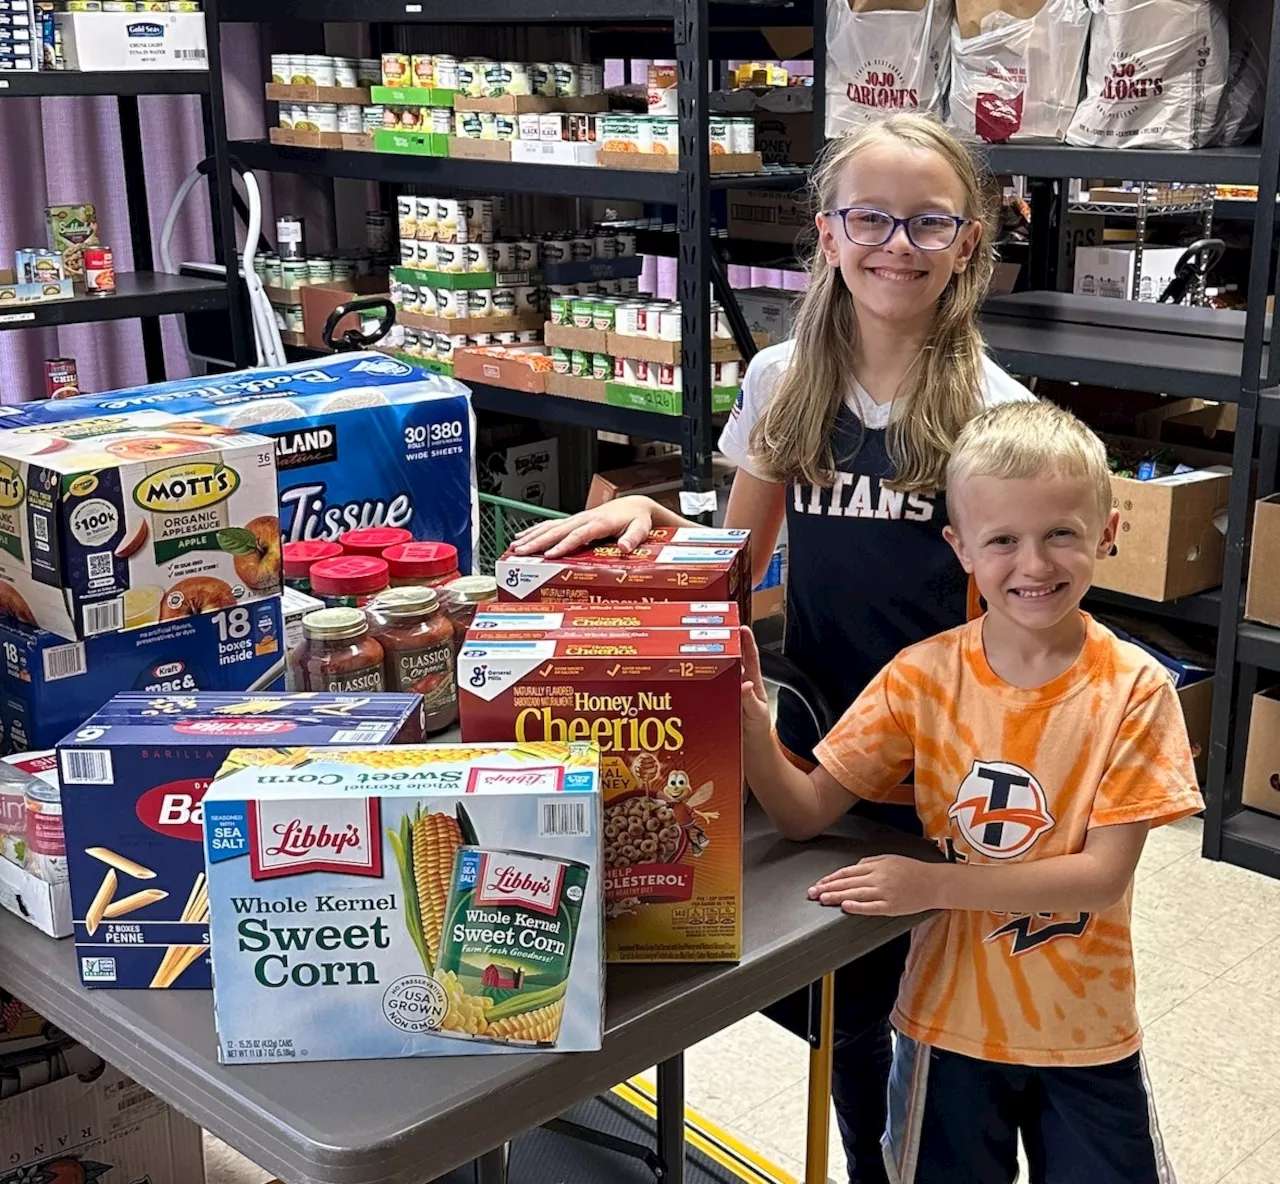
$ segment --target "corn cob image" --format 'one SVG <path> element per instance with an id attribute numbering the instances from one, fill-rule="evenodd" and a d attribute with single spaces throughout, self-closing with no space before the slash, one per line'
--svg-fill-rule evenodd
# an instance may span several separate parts
<path id="1" fill-rule="evenodd" d="M 465 843 L 476 843 L 476 838 L 464 808 L 458 803 L 456 817 L 440 812 L 432 813 L 418 806 L 412 818 L 406 815 L 402 820 L 399 832 L 388 830 L 388 837 L 400 869 L 405 901 L 406 922 L 428 975 L 433 972 L 439 951 L 440 940 L 456 852 Z"/>
<path id="2" fill-rule="evenodd" d="M 554 1043 L 559 1033 L 563 1015 L 565 1001 L 563 997 L 556 1001 L 534 1010 L 489 1022 L 483 1031 L 489 1038 L 534 1043 Z"/>

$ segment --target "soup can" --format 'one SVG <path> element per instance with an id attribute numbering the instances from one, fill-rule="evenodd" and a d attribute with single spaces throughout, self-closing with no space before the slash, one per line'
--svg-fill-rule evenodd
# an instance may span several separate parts
<path id="1" fill-rule="evenodd" d="M 466 314 L 471 317 L 490 317 L 494 314 L 493 293 L 490 288 L 477 288 L 468 290 L 465 294 L 467 299 Z"/>
<path id="2" fill-rule="evenodd" d="M 415 204 L 415 218 L 416 230 L 415 237 L 421 241 L 435 241 L 437 237 L 437 214 L 435 198 L 429 197 L 418 197 L 413 199 Z"/>
<path id="3" fill-rule="evenodd" d="M 492 293 L 494 314 L 498 316 L 513 316 L 517 311 L 516 288 L 494 288 Z"/>
<path id="4" fill-rule="evenodd" d="M 587 96 L 599 94 L 603 92 L 603 66 L 595 63 L 590 63 L 579 66 L 580 82 L 580 95 Z"/>
<path id="5" fill-rule="evenodd" d="M 434 62 L 432 55 L 428 54 L 414 54 L 411 59 L 411 65 L 412 85 L 417 88 L 426 89 L 432 89 L 435 85 Z"/>
<path id="6" fill-rule="evenodd" d="M 489 111 L 478 112 L 480 124 L 480 139 L 486 141 L 498 141 L 496 113 Z"/>
<path id="7" fill-rule="evenodd" d="M 682 388 L 681 371 L 681 366 L 666 363 L 662 363 L 657 366 L 657 386 L 664 389 L 680 390 Z M 654 368 L 651 366 L 651 373 Z"/>
<path id="8" fill-rule="evenodd" d="M 680 305 L 667 305 L 659 312 L 659 330 L 658 337 L 663 340 L 680 342 L 682 335 L 682 317 Z"/>
<path id="9" fill-rule="evenodd" d="M 401 265 L 407 267 L 414 267 L 418 266 L 417 251 L 417 244 L 414 242 L 404 242 L 400 244 L 400 253 Z"/>
<path id="10" fill-rule="evenodd" d="M 454 289 L 436 288 L 437 316 L 454 319 L 467 315 L 467 310 L 464 306 L 463 301 L 466 297 L 466 292 Z"/>
<path id="11" fill-rule="evenodd" d="M 338 106 L 338 130 L 343 133 L 360 134 L 363 129 L 363 114 L 362 107 L 358 104 L 343 104 Z"/>
<path id="12" fill-rule="evenodd" d="M 113 255 L 110 247 L 85 248 L 83 254 L 85 292 L 91 294 L 114 294 L 116 287 Z"/>
<path id="13" fill-rule="evenodd" d="M 727 155 L 732 151 L 731 146 L 729 122 L 723 118 L 711 117 L 708 122 L 710 153 L 714 155 Z"/>
<path id="14" fill-rule="evenodd" d="M 563 325 L 572 324 L 572 301 L 569 297 L 562 295 L 552 295 L 550 299 L 550 320 L 552 324 Z"/>
<path id="15" fill-rule="evenodd" d="M 523 344 L 532 344 L 542 342 L 542 329 L 528 329 L 526 330 L 516 330 L 517 342 Z"/>
<path id="16" fill-rule="evenodd" d="M 306 107 L 307 121 L 313 125 L 317 131 L 337 133 L 338 129 L 338 109 L 336 104 L 320 103 L 308 103 Z"/>
<path id="17" fill-rule="evenodd" d="M 504 345 L 514 345 L 518 343 L 518 332 L 509 330 L 496 333 L 492 335 L 495 344 Z"/>
<path id="18" fill-rule="evenodd" d="M 404 88 L 412 85 L 411 59 L 409 55 L 395 52 L 391 52 L 381 55 L 381 63 L 382 85 L 389 87 Z"/>
<path id="19" fill-rule="evenodd" d="M 554 97 L 577 97 L 580 93 L 580 76 L 578 64 L 558 61 L 552 64 L 554 83 Z"/>
<path id="20" fill-rule="evenodd" d="M 592 329 L 594 314 L 594 303 L 590 298 L 584 297 L 574 298 L 571 304 L 571 322 L 574 327 L 584 329 Z"/>
<path id="21" fill-rule="evenodd" d="M 385 129 L 398 129 L 400 125 L 400 117 L 402 108 L 385 104 L 382 108 L 382 127 Z"/>
<path id="22" fill-rule="evenodd" d="M 292 81 L 292 70 L 291 55 L 285 54 L 270 54 L 271 82 L 279 84 L 290 85 Z"/>
<path id="23" fill-rule="evenodd" d="M 493 240 L 493 203 L 491 198 L 470 198 L 465 200 L 465 215 L 467 230 L 466 241 L 489 243 Z"/>
<path id="24" fill-rule="evenodd" d="M 736 154 L 747 154 L 756 152 L 755 135 L 755 122 L 751 117 L 735 118 L 728 120 L 731 146 L 730 151 Z"/>
<path id="25" fill-rule="evenodd" d="M 412 195 L 399 195 L 397 199 L 397 220 L 399 237 L 402 243 L 417 238 L 417 201 Z"/>
<path id="26" fill-rule="evenodd" d="M 616 304 L 606 300 L 596 300 L 593 306 L 592 328 L 601 331 L 613 331 L 615 326 L 615 320 Z"/>
<path id="27" fill-rule="evenodd" d="M 491 334 L 485 333 L 467 334 L 466 342 L 468 347 L 485 347 L 493 344 L 493 339 Z"/>
<path id="28" fill-rule="evenodd" d="M 495 130 L 496 138 L 501 141 L 514 141 L 519 139 L 517 116 L 500 112 L 495 114 Z"/>
<path id="29" fill-rule="evenodd" d="M 442 54 L 435 54 L 433 60 L 436 88 L 444 90 L 459 90 L 458 62 L 455 56 Z"/>
<path id="30" fill-rule="evenodd" d="M 583 262 L 592 260 L 595 256 L 595 245 L 593 236 L 588 233 L 575 233 L 570 240 L 570 262 Z"/>
<path id="31" fill-rule="evenodd" d="M 717 386 L 737 388 L 740 384 L 741 378 L 741 365 L 739 361 L 731 360 L 717 364 L 720 370 L 719 380 L 713 384 Z"/>
<path id="32" fill-rule="evenodd" d="M 466 258 L 466 268 L 467 272 L 486 273 L 494 271 L 491 245 L 485 243 L 468 241 L 465 248 Z"/>
<path id="33" fill-rule="evenodd" d="M 381 64 L 378 58 L 359 58 L 357 62 L 357 75 L 358 85 L 363 86 L 379 85 L 381 81 Z"/>
<path id="34" fill-rule="evenodd" d="M 442 241 L 436 244 L 438 270 L 443 273 L 454 274 L 462 274 L 466 269 L 466 244 Z"/>
<path id="35" fill-rule="evenodd" d="M 427 330 L 421 330 L 419 336 L 419 356 L 425 359 L 431 359 L 433 360 L 437 358 L 436 344 L 436 334 Z"/>
<path id="36" fill-rule="evenodd" d="M 646 305 L 646 319 L 643 331 L 644 335 L 656 339 L 661 339 L 661 313 L 669 307 L 667 303 L 663 302 L 651 302 Z"/>
<path id="37" fill-rule="evenodd" d="M 455 134 L 462 138 L 477 139 L 481 138 L 481 127 L 480 113 L 475 111 L 456 111 L 454 118 L 454 126 Z"/>
<path id="38" fill-rule="evenodd" d="M 306 55 L 306 66 L 307 72 L 317 87 L 332 87 L 336 86 L 335 77 L 335 66 L 334 59 L 326 54 Z"/>
<path id="39" fill-rule="evenodd" d="M 401 347 L 405 353 L 411 356 L 420 356 L 420 331 L 412 327 L 397 325 L 393 327 L 393 333 L 397 328 L 402 334 Z M 429 335 L 431 331 L 423 331 Z"/>
<path id="40" fill-rule="evenodd" d="M 518 314 L 525 313 L 536 313 L 540 311 L 542 306 L 538 287 L 530 285 L 520 285 L 513 289 L 515 297 L 515 310 Z"/>
<path id="41" fill-rule="evenodd" d="M 415 262 L 419 269 L 427 271 L 439 271 L 439 244 L 430 240 L 416 240 Z"/>
<path id="42" fill-rule="evenodd" d="M 556 374 L 567 375 L 571 372 L 571 351 L 559 346 L 551 346 L 552 369 Z"/>
<path id="43" fill-rule="evenodd" d="M 383 121 L 385 113 L 385 106 L 378 104 L 370 104 L 362 107 L 362 117 L 363 131 L 367 133 L 380 129 L 383 125 Z"/>
<path id="44" fill-rule="evenodd" d="M 634 257 L 636 253 L 636 233 L 632 230 L 619 230 L 613 232 L 617 258 L 627 258 Z"/>
<path id="45" fill-rule="evenodd" d="M 575 377 L 589 378 L 591 374 L 591 352 L 573 349 L 570 356 L 570 374 Z"/>
<path id="46" fill-rule="evenodd" d="M 465 220 L 458 199 L 436 198 L 437 239 L 441 244 L 462 241 L 466 238 L 460 239 L 459 226 L 465 226 Z"/>
<path id="47" fill-rule="evenodd" d="M 354 88 L 358 86 L 358 67 L 356 59 L 341 57 L 334 57 L 334 86 L 346 88 Z"/>
<path id="48" fill-rule="evenodd" d="M 615 323 L 614 329 L 617 334 L 625 336 L 635 336 L 639 334 L 637 326 L 637 313 L 643 306 L 635 302 L 624 302 L 615 307 L 614 317 Z"/>
<path id="49" fill-rule="evenodd" d="M 458 64 L 459 90 L 463 91 L 467 96 L 475 98 L 484 97 L 486 68 L 492 63 L 489 58 L 466 58 Z"/>
<path id="50" fill-rule="evenodd" d="M 491 257 L 493 265 L 493 270 L 497 272 L 516 270 L 516 243 L 512 240 L 499 240 L 491 244 Z"/>
<path id="51" fill-rule="evenodd" d="M 570 263 L 572 259 L 572 240 L 568 236 L 554 235 L 548 235 L 542 241 L 541 258 L 544 266 Z"/>
<path id="52" fill-rule="evenodd" d="M 400 110 L 400 128 L 408 130 L 415 130 L 421 127 L 424 117 L 423 109 L 413 106 L 406 106 Z"/>
<path id="53" fill-rule="evenodd" d="M 435 286 L 424 284 L 417 287 L 419 312 L 425 316 L 438 316 L 437 296 Z"/>
<path id="54" fill-rule="evenodd" d="M 407 313 L 416 313 L 421 312 L 418 286 L 414 284 L 403 284 L 400 289 L 400 300 L 398 306 L 401 310 Z"/>
<path id="55" fill-rule="evenodd" d="M 554 66 L 548 62 L 535 62 L 530 64 L 528 68 L 531 88 L 531 93 L 545 97 L 556 97 Z"/>
<path id="56" fill-rule="evenodd" d="M 519 239 L 514 245 L 516 270 L 525 271 L 537 269 L 542 263 L 547 262 L 538 239 Z"/>
<path id="57" fill-rule="evenodd" d="M 599 259 L 613 259 L 617 257 L 617 241 L 613 232 L 605 229 L 598 229 L 594 235 L 594 258 Z"/>
<path id="58" fill-rule="evenodd" d="M 649 118 L 651 150 L 655 155 L 663 155 L 678 156 L 679 149 L 678 134 L 678 121 L 675 117 L 656 116 Z"/>
<path id="59" fill-rule="evenodd" d="M 611 379 L 613 375 L 613 360 L 609 355 L 595 351 L 591 356 L 591 378 L 598 381 L 605 381 Z"/>
<path id="60" fill-rule="evenodd" d="M 432 133 L 442 135 L 448 135 L 452 133 L 455 123 L 453 110 L 448 107 L 435 107 L 431 109 L 430 124 Z"/>

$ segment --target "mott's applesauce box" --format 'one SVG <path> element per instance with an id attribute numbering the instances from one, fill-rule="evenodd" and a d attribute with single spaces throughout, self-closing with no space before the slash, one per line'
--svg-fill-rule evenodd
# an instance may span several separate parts
<path id="1" fill-rule="evenodd" d="M 142 628 L 73 641 L 9 620 L 0 619 L 0 754 L 52 747 L 123 689 L 154 694 L 230 691 L 283 691 L 289 637 L 279 598 L 273 598 L 208 614 L 178 618 Z"/>
<path id="2" fill-rule="evenodd" d="M 694 627 L 653 624 L 651 619 L 674 620 L 673 606 L 614 604 L 579 606 L 544 605 L 544 614 L 507 613 L 505 604 L 477 614 L 458 658 L 461 729 L 465 742 L 514 736 L 518 743 L 564 743 L 591 740 L 600 747 L 604 803 L 604 878 L 607 959 L 614 962 L 729 961 L 741 957 L 742 846 L 741 671 L 737 606 L 702 602 L 680 606 L 714 622 Z"/>
<path id="3" fill-rule="evenodd" d="M 541 556 L 520 556 L 509 551 L 495 566 L 500 601 L 580 602 L 599 601 L 719 600 L 736 602 L 743 623 L 751 623 L 751 592 L 750 531 L 742 529 L 678 527 L 653 528 L 646 541 L 627 554 L 614 543 L 595 544 L 575 554 L 551 560 Z"/>
<path id="4" fill-rule="evenodd" d="M 422 702 L 418 695 L 263 694 L 203 693 L 158 695 L 119 693 L 57 747 L 77 962 L 82 983 L 87 987 L 202 988 L 210 987 L 208 895 L 202 845 L 203 796 L 232 750 L 294 742 L 306 745 L 382 745 L 418 741 L 422 736 Z"/>
<path id="5" fill-rule="evenodd" d="M 234 752 L 205 797 L 204 825 L 214 963 L 215 1013 L 220 1059 L 225 1063 L 487 1054 L 527 1050 L 586 1051 L 600 1049 L 603 1021 L 601 810 L 598 749 L 591 743 L 538 743 L 525 745 L 417 746 L 380 749 L 283 749 Z"/>
<path id="6" fill-rule="evenodd" d="M 258 433 L 276 441 L 280 520 L 285 540 L 334 539 L 348 529 L 380 525 L 409 529 L 416 539 L 448 542 L 458 549 L 460 570 L 470 572 L 478 528 L 474 450 L 474 418 L 466 385 L 376 353 L 357 353 L 277 368 L 177 380 L 160 384 L 0 409 L 0 429 L 46 425 L 76 418 L 112 416 L 145 409 Z"/>
<path id="7" fill-rule="evenodd" d="M 275 445 L 266 438 L 195 421 L 138 413 L 102 419 L 72 421 L 49 428 L 0 431 L 0 615 L 74 640 L 224 610 L 280 595 L 281 541 L 275 494 Z"/>

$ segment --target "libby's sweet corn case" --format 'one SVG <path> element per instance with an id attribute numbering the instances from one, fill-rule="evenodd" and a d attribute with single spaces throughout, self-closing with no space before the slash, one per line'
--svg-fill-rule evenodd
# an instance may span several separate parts
<path id="1" fill-rule="evenodd" d="M 602 814 L 598 750 L 592 743 L 234 751 L 203 800 L 219 1058 L 228 1063 L 482 1054 L 527 1050 L 590 1051 L 600 1048 L 603 1029 L 603 933 Z"/>

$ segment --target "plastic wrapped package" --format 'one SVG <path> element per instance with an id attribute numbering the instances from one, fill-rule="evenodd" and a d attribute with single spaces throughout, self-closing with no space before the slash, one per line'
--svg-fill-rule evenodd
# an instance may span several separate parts
<path id="1" fill-rule="evenodd" d="M 1266 82 L 1266 64 L 1252 36 L 1244 24 L 1233 16 L 1230 22 L 1230 55 L 1226 81 L 1211 141 L 1213 145 L 1238 145 L 1246 142 L 1261 124 Z"/>
<path id="2" fill-rule="evenodd" d="M 961 134 L 993 142 L 1030 139 L 1063 140 L 1078 103 L 1091 15 L 1086 0 L 956 0 L 956 19 L 951 28 L 951 61 L 950 122 Z"/>
<path id="3" fill-rule="evenodd" d="M 1085 98 L 1080 102 L 1067 134 L 1068 144 L 1099 147 L 1189 149 L 1203 147 L 1211 143 L 1228 69 L 1228 24 L 1222 6 L 1212 0 L 1105 0 L 1090 0 L 1093 13 Z"/>
<path id="4" fill-rule="evenodd" d="M 862 124 L 895 112 L 913 111 L 943 115 L 950 65 L 948 39 L 953 7 L 952 0 L 827 0 L 826 135 L 833 138 L 849 132 Z"/>

